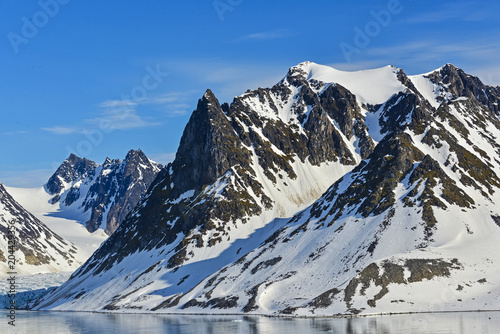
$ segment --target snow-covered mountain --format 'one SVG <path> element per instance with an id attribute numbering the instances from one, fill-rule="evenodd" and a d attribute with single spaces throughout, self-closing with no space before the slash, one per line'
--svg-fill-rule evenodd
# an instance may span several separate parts
<path id="1" fill-rule="evenodd" d="M 496 251 L 500 236 L 500 127 L 499 112 L 500 88 L 483 85 L 478 79 L 449 64 L 424 75 L 408 76 L 400 69 L 390 66 L 368 71 L 344 72 L 306 61 L 291 68 L 284 79 L 271 88 L 248 92 L 221 106 L 210 90 L 205 93 L 187 124 L 174 162 L 162 170 L 143 199 L 116 231 L 66 283 L 34 304 L 34 309 L 85 310 L 124 310 L 189 313 L 234 313 L 320 315 L 411 311 L 485 309 L 500 306 L 500 257 Z"/>
<path id="2" fill-rule="evenodd" d="M 13 198 L 6 190 L 4 186 L 0 182 L 0 229 L 1 233 L 0 242 L 0 276 L 3 276 L 10 272 L 16 273 L 15 275 L 46 273 L 64 271 L 73 271 L 79 267 L 85 259 L 81 259 L 77 254 L 77 248 L 71 243 L 65 240 L 51 230 L 42 222 L 26 210 L 17 202 Z M 13 254 L 15 259 L 10 258 Z"/>
<path id="3" fill-rule="evenodd" d="M 135 206 L 146 192 L 160 170 L 162 166 L 152 161 L 140 150 L 130 150 L 123 161 L 118 159 L 111 160 L 107 158 L 103 164 L 99 165 L 92 161 L 72 154 L 67 158 L 50 178 L 45 187 L 46 191 L 52 196 L 51 204 L 60 203 L 60 211 L 57 215 L 65 218 L 76 219 L 82 222 L 91 233 L 101 228 L 108 234 L 114 232 L 120 223 Z"/>

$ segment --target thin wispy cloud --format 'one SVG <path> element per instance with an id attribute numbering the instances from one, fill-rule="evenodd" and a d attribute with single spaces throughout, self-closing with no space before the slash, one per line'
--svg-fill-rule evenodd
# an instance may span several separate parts
<path id="1" fill-rule="evenodd" d="M 111 101 L 106 101 L 100 105 L 103 110 L 102 116 L 92 119 L 86 120 L 87 123 L 99 126 L 102 124 L 109 124 L 110 128 L 113 129 L 123 130 L 157 125 L 161 124 L 160 123 L 147 120 L 137 114 L 136 108 L 138 104 L 134 101 L 122 100 L 109 100 Z"/>
<path id="2" fill-rule="evenodd" d="M 276 31 L 260 32 L 248 34 L 236 40 L 239 41 L 244 41 L 249 40 L 260 41 L 278 39 L 288 37 L 289 35 L 286 31 L 282 30 L 278 30 Z"/>
<path id="3" fill-rule="evenodd" d="M 192 108 L 192 106 L 188 104 L 184 104 L 180 103 L 182 104 L 170 104 L 166 106 L 165 107 L 165 113 L 166 115 L 171 117 L 182 116 L 186 115 L 190 112 L 191 112 L 190 108 Z"/>
<path id="4" fill-rule="evenodd" d="M 68 135 L 78 133 L 82 133 L 83 130 L 81 128 L 73 127 L 55 126 L 51 126 L 53 127 L 42 127 L 41 129 L 44 131 L 50 132 L 50 133 L 58 135 Z"/>
<path id="5" fill-rule="evenodd" d="M 150 105 L 158 106 L 160 111 L 165 112 L 168 116 L 183 115 L 187 113 L 189 106 L 186 102 L 192 99 L 191 92 L 183 92 L 179 91 L 177 92 L 173 92 L 157 95 L 148 96 L 139 100 L 115 100 L 105 101 L 98 106 L 114 112 L 119 111 L 123 111 L 123 113 L 131 118 L 138 116 L 130 115 L 131 111 L 135 111 L 139 106 Z M 139 124 L 143 126 L 148 126 L 144 122 L 144 120 L 140 120 Z"/>
<path id="6" fill-rule="evenodd" d="M 108 105 L 105 107 L 101 107 L 104 109 L 100 116 L 91 119 L 87 119 L 82 122 L 84 126 L 77 127 L 71 126 L 61 126 L 43 127 L 42 130 L 57 135 L 85 134 L 90 132 L 94 129 L 102 127 L 105 123 L 106 128 L 112 130 L 124 130 L 159 125 L 160 123 L 145 119 L 137 114 L 135 108 L 129 105 L 120 104 L 119 106 L 111 107 L 111 101 L 108 101 L 102 105 Z"/>
<path id="7" fill-rule="evenodd" d="M 108 100 L 99 104 L 98 107 L 103 108 L 114 108 L 129 107 L 133 107 L 137 106 L 137 102 L 135 102 L 131 100 Z"/>
<path id="8" fill-rule="evenodd" d="M 459 43 L 444 43 L 437 41 L 419 41 L 393 46 L 387 46 L 376 48 L 371 48 L 364 50 L 366 56 L 379 58 L 390 59 L 400 58 L 398 59 L 408 59 L 414 61 L 428 60 L 449 58 L 451 54 L 476 61 L 480 60 L 485 61 L 489 61 L 497 63 L 498 55 L 500 51 L 500 43 L 493 43 L 485 41 L 473 40 L 475 41 L 463 41 Z"/>
<path id="9" fill-rule="evenodd" d="M 40 128 L 44 131 L 57 135 L 85 134 L 105 124 L 107 128 L 114 130 L 123 130 L 147 127 L 159 125 L 162 123 L 153 118 L 139 115 L 137 108 L 147 105 L 154 106 L 162 115 L 172 117 L 186 115 L 189 111 L 190 105 L 186 103 L 190 97 L 189 92 L 171 92 L 171 93 L 149 96 L 139 100 L 126 99 L 116 100 L 107 100 L 100 103 L 96 106 L 100 114 L 96 117 L 82 120 L 82 126 L 54 126 Z"/>
<path id="10" fill-rule="evenodd" d="M 194 92 L 173 92 L 169 93 L 163 94 L 157 96 L 153 96 L 146 99 L 143 103 L 145 104 L 156 105 L 163 114 L 170 117 L 183 116 L 190 112 L 192 107 L 188 102 L 192 102 L 193 98 L 192 93 Z"/>
<path id="11" fill-rule="evenodd" d="M 432 11 L 421 13 L 407 19 L 406 23 L 441 23 L 449 21 L 454 21 L 471 22 L 482 21 L 496 17 L 497 13 L 483 8 L 471 2 L 472 3 L 445 3 L 438 9 L 432 7 Z"/>
<path id="12" fill-rule="evenodd" d="M 184 100 L 185 100 L 188 94 L 184 92 L 173 92 L 171 93 L 162 94 L 160 95 L 151 97 L 145 100 L 144 103 L 149 104 L 165 104 L 177 102 Z"/>

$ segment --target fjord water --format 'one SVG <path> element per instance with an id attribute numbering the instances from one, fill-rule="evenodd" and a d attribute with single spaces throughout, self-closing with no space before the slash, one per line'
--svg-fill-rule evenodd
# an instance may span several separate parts
<path id="1" fill-rule="evenodd" d="M 283 318 L 248 316 L 159 315 L 145 314 L 109 314 L 70 312 L 40 312 L 18 311 L 16 315 L 16 327 L 7 324 L 7 314 L 6 310 L 1 310 L 0 333 L 43 333 L 58 334 L 109 333 L 132 334 L 146 333 L 203 334 L 214 333 L 218 334 L 231 333 L 284 333 L 288 334 L 323 333 L 370 334 L 380 333 L 453 334 L 471 333 L 482 334 L 495 334 L 500 332 L 500 312 L 474 312 L 452 313 L 412 314 L 373 316 L 354 318 Z"/>

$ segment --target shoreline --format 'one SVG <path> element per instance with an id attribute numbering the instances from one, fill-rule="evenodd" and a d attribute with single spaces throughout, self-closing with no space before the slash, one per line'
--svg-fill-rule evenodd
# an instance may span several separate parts
<path id="1" fill-rule="evenodd" d="M 155 312 L 124 312 L 102 311 L 92 311 L 54 310 L 41 310 L 19 309 L 19 311 L 36 312 L 49 312 L 72 313 L 89 313 L 115 315 L 128 315 L 132 314 L 143 315 L 176 316 L 217 316 L 226 317 L 230 316 L 251 317 L 281 318 L 300 319 L 343 319 L 356 318 L 377 317 L 381 317 L 403 315 L 434 314 L 472 313 L 491 313 L 500 312 L 500 309 L 486 310 L 466 310 L 454 311 L 450 310 L 446 311 L 433 311 L 411 312 L 385 312 L 362 314 L 344 314 L 328 315 L 308 316 L 302 315 L 298 316 L 288 315 L 260 314 L 230 313 L 175 313 L 169 312 L 165 313 Z"/>

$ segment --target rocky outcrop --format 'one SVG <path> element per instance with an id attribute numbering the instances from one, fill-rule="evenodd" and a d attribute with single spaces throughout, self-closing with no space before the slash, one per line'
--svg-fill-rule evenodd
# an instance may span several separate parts
<path id="1" fill-rule="evenodd" d="M 13 272 L 17 274 L 28 274 L 43 273 L 61 271 L 71 271 L 76 269 L 81 264 L 75 256 L 77 252 L 77 248 L 71 243 L 65 240 L 51 230 L 43 223 L 30 213 L 25 210 L 19 203 L 14 200 L 0 182 L 0 231 L 1 235 L 0 242 L 1 247 L 0 256 L 0 275 L 7 275 L 8 272 Z"/>
<path id="2" fill-rule="evenodd" d="M 81 158 L 71 153 L 70 156 L 60 165 L 56 171 L 50 178 L 45 186 L 46 190 L 50 195 L 55 195 L 52 199 L 52 203 L 59 201 L 61 195 L 66 189 L 70 185 L 88 177 L 93 177 L 93 172 L 98 165 L 94 162 L 85 158 Z M 74 196 L 68 196 L 66 204 L 71 205 L 74 200 Z"/>

